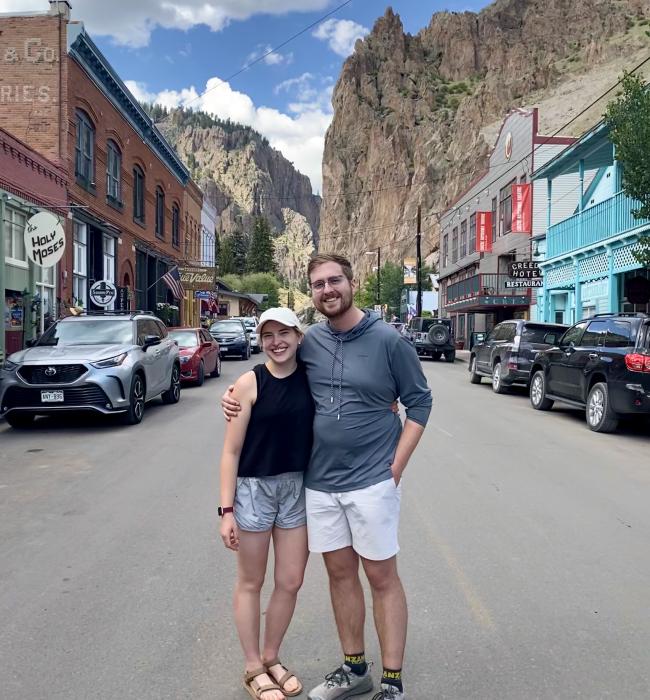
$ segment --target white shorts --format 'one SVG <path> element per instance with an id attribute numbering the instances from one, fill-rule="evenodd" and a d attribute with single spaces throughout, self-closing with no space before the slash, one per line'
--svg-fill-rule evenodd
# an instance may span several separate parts
<path id="1" fill-rule="evenodd" d="M 330 552 L 350 546 L 361 556 L 369 560 L 382 561 L 391 558 L 399 551 L 398 532 L 401 492 L 401 484 L 397 487 L 392 477 L 387 480 L 365 488 L 353 491 L 332 493 L 305 488 L 309 550 L 314 553 Z"/>

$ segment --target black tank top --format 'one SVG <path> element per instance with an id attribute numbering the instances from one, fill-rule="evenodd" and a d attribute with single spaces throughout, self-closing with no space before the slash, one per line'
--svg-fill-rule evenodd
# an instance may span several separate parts
<path id="1" fill-rule="evenodd" d="M 289 472 L 304 472 L 309 462 L 313 439 L 314 404 L 307 380 L 305 368 L 300 364 L 290 376 L 280 379 L 273 376 L 263 363 L 253 368 L 257 382 L 257 398 L 253 407 L 239 463 L 238 477 L 267 477 Z"/>

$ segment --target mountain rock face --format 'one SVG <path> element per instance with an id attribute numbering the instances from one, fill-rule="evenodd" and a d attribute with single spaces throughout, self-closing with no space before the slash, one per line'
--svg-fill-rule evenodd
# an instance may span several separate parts
<path id="1" fill-rule="evenodd" d="M 323 167 L 324 180 L 319 249 L 348 254 L 363 279 L 373 262 L 364 253 L 382 246 L 382 259 L 398 261 L 414 254 L 417 205 L 422 205 L 423 256 L 434 252 L 438 245 L 437 214 L 484 169 L 500 123 L 511 108 L 539 106 L 541 130 L 547 134 L 555 131 L 616 82 L 624 69 L 633 67 L 647 56 L 650 45 L 650 3 L 644 0 L 499 0 L 479 13 L 435 13 L 429 25 L 414 36 L 404 33 L 400 18 L 389 8 L 366 38 L 357 42 L 354 53 L 345 63 L 333 95 L 334 117 L 326 137 Z M 602 100 L 562 133 L 575 136 L 600 118 L 607 102 Z"/>
<path id="2" fill-rule="evenodd" d="M 247 127 L 178 111 L 172 113 L 164 124 L 165 134 L 188 167 L 210 203 L 215 206 L 221 218 L 221 234 L 227 237 L 237 230 L 251 232 L 255 216 L 266 216 L 276 238 L 276 258 L 280 274 L 293 281 L 304 277 L 305 263 L 317 242 L 320 213 L 320 197 L 313 195 L 309 178 L 297 171 L 290 162 L 258 133 Z"/>

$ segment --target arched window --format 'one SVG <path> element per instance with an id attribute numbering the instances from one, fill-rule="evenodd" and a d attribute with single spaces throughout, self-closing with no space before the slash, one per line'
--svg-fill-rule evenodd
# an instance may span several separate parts
<path id="1" fill-rule="evenodd" d="M 76 136 L 75 159 L 75 176 L 85 186 L 94 186 L 94 156 L 95 134 L 93 123 L 85 112 L 78 110 L 76 112 Z"/>
<path id="2" fill-rule="evenodd" d="M 134 220 L 140 223 L 145 223 L 145 176 L 143 171 L 138 164 L 133 167 L 133 216 Z"/>
<path id="3" fill-rule="evenodd" d="M 180 211 L 178 206 L 174 203 L 172 210 L 172 244 L 178 248 L 180 244 Z"/>
<path id="4" fill-rule="evenodd" d="M 107 187 L 107 197 L 115 203 L 121 203 L 121 163 L 122 159 L 121 152 L 118 146 L 112 139 L 107 142 L 107 161 L 106 165 Z"/>
<path id="5" fill-rule="evenodd" d="M 155 233 L 158 238 L 164 238 L 165 232 L 165 196 L 161 187 L 156 187 L 156 210 Z"/>

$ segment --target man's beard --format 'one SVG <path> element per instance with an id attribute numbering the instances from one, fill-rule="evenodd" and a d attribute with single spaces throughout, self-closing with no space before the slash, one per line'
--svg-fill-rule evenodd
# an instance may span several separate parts
<path id="1" fill-rule="evenodd" d="M 353 297 L 351 289 L 341 292 L 339 292 L 335 298 L 339 300 L 338 310 L 332 311 L 328 311 L 325 305 L 325 301 L 322 297 L 315 305 L 317 310 L 329 319 L 335 319 L 345 314 L 353 305 Z"/>

